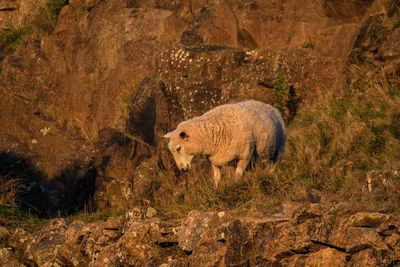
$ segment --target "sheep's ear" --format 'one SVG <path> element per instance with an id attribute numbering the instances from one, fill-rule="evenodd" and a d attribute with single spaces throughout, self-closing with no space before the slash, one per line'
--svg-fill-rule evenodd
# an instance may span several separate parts
<path id="1" fill-rule="evenodd" d="M 184 131 L 182 131 L 179 135 L 181 139 L 187 139 L 188 137 L 187 133 Z"/>
<path id="2" fill-rule="evenodd" d="M 164 138 L 170 138 L 172 134 L 172 132 L 170 132 L 166 134 L 165 133 Z"/>

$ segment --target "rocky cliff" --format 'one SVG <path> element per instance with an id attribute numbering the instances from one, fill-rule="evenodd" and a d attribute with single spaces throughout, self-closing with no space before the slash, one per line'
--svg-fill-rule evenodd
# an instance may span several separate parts
<path id="1" fill-rule="evenodd" d="M 219 104 L 252 98 L 274 104 L 273 86 L 277 75 L 281 75 L 291 87 L 291 105 L 288 105 L 286 117 L 291 119 L 301 107 L 325 95 L 334 95 L 353 79 L 351 68 L 367 65 L 370 73 L 383 72 L 394 85 L 398 81 L 399 61 L 398 28 L 393 28 L 397 21 L 399 4 L 395 1 L 308 1 L 301 3 L 294 1 L 221 1 L 77 1 L 69 2 L 61 11 L 53 30 L 49 32 L 28 34 L 14 52 L 5 54 L 1 64 L 0 82 L 2 105 L 0 116 L 1 126 L 1 150 L 5 158 L 25 163 L 25 169 L 36 174 L 31 176 L 32 183 L 45 177 L 51 181 L 42 182 L 58 185 L 40 185 L 50 190 L 40 198 L 53 204 L 53 198 L 67 193 L 50 191 L 65 186 L 84 192 L 77 200 L 63 200 L 79 207 L 89 199 L 85 195 L 101 194 L 104 203 L 95 202 L 95 206 L 120 205 L 112 202 L 108 187 L 148 187 L 151 181 L 133 182 L 139 175 L 134 170 L 146 159 L 154 157 L 154 151 L 161 151 L 162 164 L 171 166 L 171 159 L 165 153 L 161 136 L 182 120 L 197 115 Z M 0 11 L 1 28 L 6 28 L 13 23 L 15 28 L 24 27 L 23 21 L 37 20 L 37 6 L 28 1 L 3 1 Z M 68 207 L 54 206 L 51 215 L 57 210 L 68 210 Z M 85 184 L 85 189 L 78 189 L 80 183 Z"/>
<path id="2" fill-rule="evenodd" d="M 399 216 L 355 210 L 366 210 L 365 206 L 352 203 L 327 204 L 313 203 L 302 205 L 287 202 L 269 215 L 254 211 L 249 211 L 245 214 L 230 212 L 210 212 L 192 211 L 182 220 L 161 220 L 152 208 L 144 209 L 133 209 L 123 216 L 110 217 L 106 220 L 89 223 L 78 219 L 68 223 L 63 219 L 54 219 L 46 226 L 32 234 L 20 228 L 16 229 L 12 234 L 8 233 L 9 247 L 1 248 L 0 261 L 3 266 L 60 266 L 397 266 L 400 260 L 399 243 L 400 239 L 399 226 Z M 15 251 L 19 251 L 19 257 L 14 256 Z"/>
<path id="3" fill-rule="evenodd" d="M 383 76 L 389 88 L 398 88 L 400 71 L 400 2 L 395 0 L 337 1 L 330 0 L 306 1 L 287 0 L 249 1 L 80 0 L 60 1 L 63 7 L 53 15 L 47 11 L 57 1 L 40 1 L 16 0 L 0 2 L 0 31 L 20 33 L 17 44 L 12 47 L 0 42 L 0 99 L 0 177 L 20 177 L 24 188 L 22 199 L 26 209 L 45 217 L 73 214 L 81 210 L 124 209 L 152 205 L 160 199 L 168 204 L 170 196 L 184 198 L 186 190 L 196 190 L 191 174 L 180 174 L 175 168 L 162 137 L 182 120 L 198 115 L 218 105 L 252 98 L 283 107 L 286 120 L 289 124 L 303 109 L 323 99 L 343 94 L 349 86 L 360 86 L 360 72 L 371 80 Z M 217 213 L 191 213 L 178 231 L 180 223 L 168 222 L 164 233 L 164 221 L 154 218 L 125 225 L 120 217 L 89 225 L 80 221 L 69 225 L 62 220 L 53 221 L 55 238 L 46 232 L 18 238 L 19 230 L 12 234 L 12 253 L 5 248 L 1 252 L 12 260 L 16 250 L 29 251 L 28 263 L 42 265 L 52 262 L 68 265 L 132 264 L 191 264 L 261 265 L 269 263 L 309 265 L 329 259 L 337 261 L 336 266 L 358 264 L 369 257 L 377 261 L 375 265 L 392 265 L 398 262 L 398 224 L 390 215 L 344 213 L 340 216 L 334 216 L 339 209 L 328 204 L 317 211 L 299 210 L 302 216 L 287 212 L 279 218 L 260 215 L 249 216 L 248 220 L 221 216 Z M 279 87 L 288 87 L 285 103 L 277 103 L 276 92 Z M 186 232 L 182 231 L 192 221 L 196 224 L 212 222 L 215 226 L 193 226 Z M 199 161 L 199 176 L 207 176 L 207 166 Z M 165 186 L 164 176 L 173 177 L 173 189 Z M 355 224 L 352 219 L 369 222 Z M 33 241 L 28 243 L 20 242 L 21 238 Z M 212 255 L 212 261 L 203 255 Z M 197 241 L 189 239 L 196 235 Z"/>

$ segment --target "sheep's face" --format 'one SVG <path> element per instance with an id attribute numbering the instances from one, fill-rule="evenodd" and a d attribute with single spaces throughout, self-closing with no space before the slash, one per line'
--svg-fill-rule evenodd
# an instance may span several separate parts
<path id="1" fill-rule="evenodd" d="M 164 137 L 169 139 L 168 147 L 171 152 L 178 167 L 181 171 L 185 172 L 191 169 L 191 163 L 193 159 L 195 154 L 199 154 L 200 152 L 199 146 L 197 142 L 192 138 L 184 131 L 175 130 L 175 131 L 166 134 Z"/>

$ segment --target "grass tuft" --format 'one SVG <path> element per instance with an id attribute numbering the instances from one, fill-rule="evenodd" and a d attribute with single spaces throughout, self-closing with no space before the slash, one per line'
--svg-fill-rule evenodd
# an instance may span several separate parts
<path id="1" fill-rule="evenodd" d="M 306 42 L 308 43 L 303 43 L 302 46 L 302 48 L 310 49 L 314 49 L 315 48 L 314 43 L 310 42 Z"/>
<path id="2" fill-rule="evenodd" d="M 107 218 L 116 216 L 125 215 L 127 211 L 123 210 L 101 210 L 103 211 L 89 212 L 81 212 L 77 214 L 67 217 L 67 222 L 71 222 L 75 220 L 81 220 L 90 223 L 97 221 L 105 221 Z"/>
<path id="3" fill-rule="evenodd" d="M 50 0 L 43 6 L 38 8 L 38 10 L 34 17 L 32 21 L 32 26 L 40 32 L 50 33 L 53 31 L 59 15 L 63 7 L 69 4 L 69 0 Z"/>
<path id="4" fill-rule="evenodd" d="M 8 227 L 21 227 L 29 231 L 33 231 L 47 223 L 50 220 L 39 218 L 19 208 L 19 207 L 8 204 L 0 204 L 0 225 Z"/>
<path id="5" fill-rule="evenodd" d="M 289 90 L 289 86 L 286 82 L 282 74 L 278 73 L 277 73 L 275 77 L 274 83 L 273 86 L 273 93 L 275 97 L 275 100 L 276 108 L 281 112 L 282 116 L 285 116 L 285 96 Z"/>
<path id="6" fill-rule="evenodd" d="M 313 188 L 328 194 L 331 199 L 339 201 L 348 200 L 363 201 L 372 205 L 385 205 L 388 211 L 400 207 L 400 168 L 400 94 L 398 89 L 383 86 L 379 83 L 373 84 L 362 77 L 352 85 L 338 97 L 322 99 L 318 103 L 303 107 L 302 111 L 289 123 L 285 156 L 280 165 L 275 169 L 270 166 L 258 166 L 246 172 L 244 178 L 235 183 L 228 173 L 223 176 L 221 187 L 217 190 L 213 187 L 210 174 L 199 174 L 193 173 L 191 178 L 196 182 L 196 186 L 187 186 L 181 189 L 181 193 L 173 194 L 179 190 L 175 177 L 172 173 L 160 177 L 161 190 L 171 193 L 163 198 L 155 198 L 155 206 L 170 216 L 183 216 L 191 210 L 226 210 L 240 208 L 270 209 L 285 200 L 302 201 L 307 200 L 307 193 Z M 285 91 L 285 84 L 281 76 L 277 76 L 275 89 L 280 87 L 279 92 Z M 368 178 L 374 173 L 372 189 L 368 190 Z"/>
<path id="7" fill-rule="evenodd" d="M 8 176 L 5 176 L 0 178 L 0 205 L 10 205 L 15 206 L 19 201 L 19 196 L 22 192 L 22 188 L 23 186 L 19 178 L 12 178 Z"/>
<path id="8" fill-rule="evenodd" d="M 18 46 L 19 45 L 23 42 L 23 38 L 25 35 L 30 30 L 26 27 L 16 28 L 11 27 L 11 28 L 3 30 L 0 34 L 0 55 L 2 54 L 11 53 L 15 51 Z"/>

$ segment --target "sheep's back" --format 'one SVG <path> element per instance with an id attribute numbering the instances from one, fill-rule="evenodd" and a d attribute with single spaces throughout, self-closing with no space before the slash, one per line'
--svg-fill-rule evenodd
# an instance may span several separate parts
<path id="1" fill-rule="evenodd" d="M 245 109 L 248 114 L 247 119 L 252 131 L 255 140 L 257 152 L 260 156 L 267 155 L 271 158 L 280 150 L 285 141 L 286 137 L 286 130 L 283 119 L 281 115 L 277 109 L 271 106 L 258 101 L 251 100 L 244 102 L 238 103 L 238 105 Z"/>
<path id="2" fill-rule="evenodd" d="M 242 154 L 246 147 L 255 145 L 258 155 L 272 158 L 283 142 L 281 137 L 286 134 L 282 118 L 279 112 L 271 106 L 258 101 L 250 100 L 251 101 L 241 102 L 234 104 L 228 104 L 219 106 L 203 114 L 202 116 L 196 117 L 182 123 L 181 127 L 186 127 L 190 126 L 191 130 L 196 129 L 197 135 L 200 136 L 204 145 L 212 147 L 216 149 L 216 153 L 222 158 L 233 159 Z"/>

